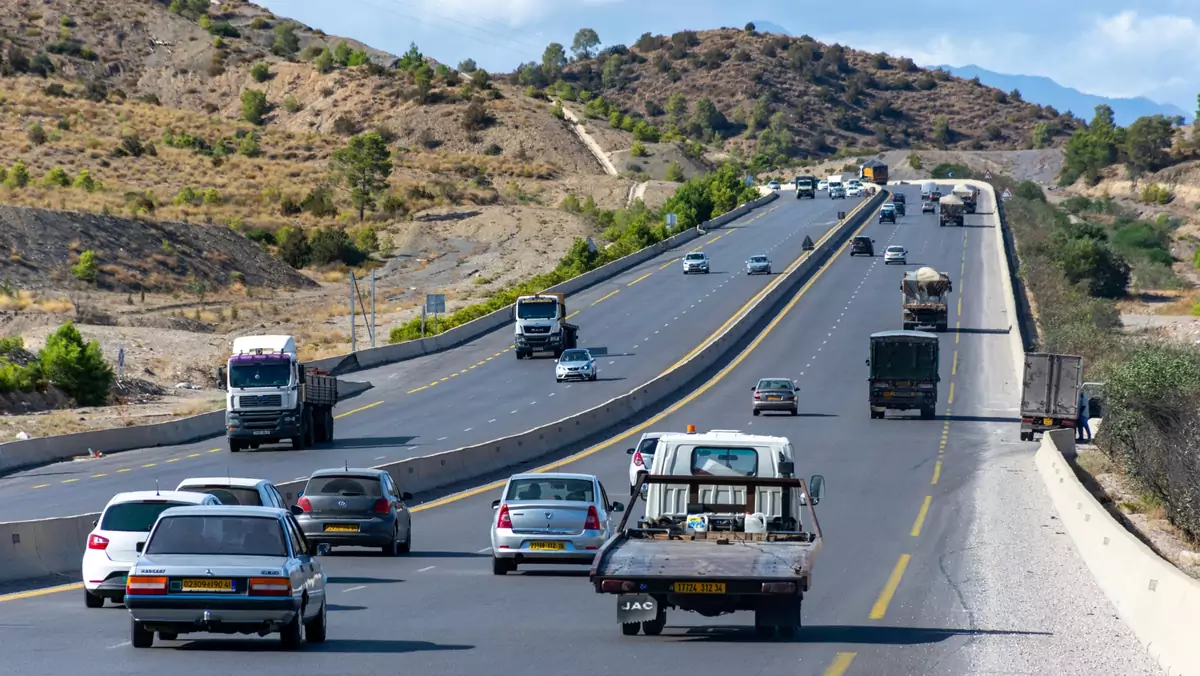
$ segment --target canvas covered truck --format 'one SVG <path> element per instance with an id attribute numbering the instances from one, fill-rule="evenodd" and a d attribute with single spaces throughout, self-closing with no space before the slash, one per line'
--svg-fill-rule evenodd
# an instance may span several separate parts
<path id="1" fill-rule="evenodd" d="M 804 198 L 815 199 L 815 194 L 817 186 L 817 180 L 814 176 L 808 175 L 800 175 L 795 178 L 796 193 L 796 199 L 800 199 Z"/>
<path id="2" fill-rule="evenodd" d="M 226 438 L 231 452 L 257 448 L 261 445 L 290 440 L 293 449 L 309 448 L 318 443 L 332 441 L 334 437 L 333 407 L 338 403 L 338 385 L 335 377 L 306 365 L 298 360 L 294 337 L 285 335 L 262 335 L 234 338 L 232 352 L 225 368 L 218 369 L 218 379 L 226 384 Z"/>
<path id="3" fill-rule="evenodd" d="M 887 164 L 876 158 L 872 158 L 865 161 L 860 168 L 860 177 L 862 180 L 872 182 L 878 185 L 886 185 L 888 182 L 888 168 Z"/>
<path id="4" fill-rule="evenodd" d="M 916 331 L 886 331 L 871 335 L 869 357 L 866 362 L 868 369 L 870 418 L 875 419 L 885 418 L 887 410 L 918 410 L 922 419 L 932 419 L 936 409 L 939 383 L 940 347 L 938 335 Z"/>
<path id="5" fill-rule="evenodd" d="M 510 312 L 515 321 L 514 330 L 514 352 L 517 359 L 529 358 L 536 352 L 552 352 L 557 360 L 564 350 L 577 347 L 578 327 L 567 322 L 567 311 L 564 293 L 544 293 L 536 295 L 517 297 Z"/>
<path id="6" fill-rule="evenodd" d="M 739 611 L 754 611 L 755 629 L 761 637 L 794 637 L 801 625 L 801 611 L 804 594 L 811 588 L 813 564 L 823 542 L 814 507 L 820 500 L 825 479 L 817 474 L 809 482 L 790 476 L 795 469 L 791 460 L 780 464 L 783 476 L 749 476 L 735 472 L 724 475 L 641 475 L 633 492 L 638 500 L 647 484 L 645 515 L 634 528 L 627 524 L 634 509 L 627 510 L 616 534 L 601 547 L 594 558 L 589 577 L 597 593 L 616 595 L 617 619 L 625 635 L 659 635 L 666 625 L 666 610 L 672 608 L 714 617 Z"/>
<path id="7" fill-rule="evenodd" d="M 1035 441 L 1035 435 L 1053 429 L 1076 428 L 1079 409 L 1079 394 L 1083 384 L 1083 360 L 1082 356 L 1041 353 L 1026 353 L 1024 363 L 1020 438 L 1025 441 Z"/>
<path id="8" fill-rule="evenodd" d="M 967 184 L 958 184 L 953 187 L 952 194 L 960 199 L 964 205 L 964 212 L 968 214 L 975 214 L 976 212 L 979 191 L 974 187 Z"/>
<path id="9" fill-rule="evenodd" d="M 902 280 L 902 314 L 904 330 L 913 330 L 923 326 L 932 327 L 938 332 L 944 332 L 948 325 L 948 311 L 949 307 L 948 294 L 952 292 L 952 283 L 947 273 L 937 271 L 929 267 L 922 267 L 914 271 L 906 271 Z"/>
<path id="10" fill-rule="evenodd" d="M 963 200 L 955 194 L 941 196 L 938 200 L 939 227 L 950 225 L 962 227 L 964 224 L 964 219 L 965 205 Z"/>

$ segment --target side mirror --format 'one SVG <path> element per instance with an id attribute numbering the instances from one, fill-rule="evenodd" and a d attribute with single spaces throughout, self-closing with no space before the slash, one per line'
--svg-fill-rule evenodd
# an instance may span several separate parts
<path id="1" fill-rule="evenodd" d="M 91 522 L 93 526 L 96 526 L 98 524 L 98 520 L 94 520 Z"/>
<path id="2" fill-rule="evenodd" d="M 216 378 L 218 382 L 224 384 L 227 382 L 226 377 L 226 372 L 224 367 L 218 367 L 216 371 Z"/>
<path id="3" fill-rule="evenodd" d="M 402 501 L 413 501 L 413 494 L 409 492 L 403 492 L 399 495 Z"/>
<path id="4" fill-rule="evenodd" d="M 627 454 L 629 455 L 633 455 L 636 451 L 636 449 L 634 448 L 628 448 L 627 450 Z"/>
<path id="5" fill-rule="evenodd" d="M 135 549 L 138 554 L 142 553 L 144 549 L 145 543 L 146 542 L 137 542 L 135 546 Z"/>
<path id="6" fill-rule="evenodd" d="M 302 509 L 297 505 L 292 505 L 288 508 L 292 515 L 298 516 L 304 513 Z"/>
<path id="7" fill-rule="evenodd" d="M 499 509 L 500 504 L 501 500 L 497 499 L 492 502 L 492 509 L 495 510 Z"/>
<path id="8" fill-rule="evenodd" d="M 818 474 L 811 477 L 809 483 L 809 488 L 813 505 L 818 505 L 823 495 L 824 481 L 824 477 Z"/>
<path id="9" fill-rule="evenodd" d="M 303 497 L 304 494 L 303 491 L 299 491 L 297 494 L 297 499 L 301 497 Z"/>
<path id="10" fill-rule="evenodd" d="M 865 361 L 865 365 L 870 366 L 870 360 L 868 359 L 866 360 Z"/>
<path id="11" fill-rule="evenodd" d="M 315 552 L 309 552 L 314 554 L 317 556 L 324 556 L 328 554 L 331 550 L 331 546 L 327 543 L 320 543 L 315 546 L 315 548 L 310 545 L 310 550 L 315 549 Z"/>
<path id="12" fill-rule="evenodd" d="M 510 319 L 515 319 L 515 305 L 513 305 L 509 307 L 509 315 Z"/>
<path id="13" fill-rule="evenodd" d="M 615 513 L 623 512 L 625 509 L 625 505 L 620 502 L 614 502 L 611 507 L 611 511 Z"/>

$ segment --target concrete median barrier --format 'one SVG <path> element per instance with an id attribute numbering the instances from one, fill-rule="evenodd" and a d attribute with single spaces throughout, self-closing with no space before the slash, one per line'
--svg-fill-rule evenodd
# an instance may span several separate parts
<path id="1" fill-rule="evenodd" d="M 1122 619 L 1131 629 L 1160 668 L 1173 676 L 1192 676 L 1200 673 L 1200 641 L 1196 640 L 1197 619 L 1200 615 L 1200 583 L 1160 557 L 1107 512 L 1077 478 L 1066 458 L 1075 454 L 1074 430 L 1053 430 L 1043 436 L 1034 460 L 1061 521 L 1091 573 Z"/>

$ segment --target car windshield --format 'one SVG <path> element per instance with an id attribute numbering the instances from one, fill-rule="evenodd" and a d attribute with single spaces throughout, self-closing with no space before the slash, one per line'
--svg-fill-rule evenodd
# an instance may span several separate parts
<path id="1" fill-rule="evenodd" d="M 750 259 L 752 263 L 766 263 L 768 259 L 764 256 L 755 256 Z"/>
<path id="2" fill-rule="evenodd" d="M 688 254 L 686 257 L 687 260 L 699 261 L 704 259 L 704 254 Z"/>
<path id="3" fill-rule="evenodd" d="M 190 515 L 163 517 L 144 550 L 147 555 L 192 555 L 285 557 L 287 552 L 280 523 L 276 518 L 268 516 Z"/>
<path id="4" fill-rule="evenodd" d="M 345 497 L 356 496 L 381 497 L 383 493 L 380 481 L 377 477 L 331 475 L 311 477 L 304 489 L 304 495 L 341 496 Z"/>
<path id="5" fill-rule="evenodd" d="M 583 479 L 528 478 L 511 480 L 505 498 L 508 501 L 543 500 L 560 500 L 584 502 L 595 502 L 594 484 L 591 480 Z"/>
<path id="6" fill-rule="evenodd" d="M 757 388 L 759 390 L 790 390 L 792 386 L 791 381 L 784 379 L 765 379 L 759 381 Z"/>
<path id="7" fill-rule="evenodd" d="M 548 300 L 533 301 L 527 300 L 518 302 L 516 312 L 519 319 L 554 319 L 557 315 L 558 304 L 556 299 L 550 299 Z"/>
<path id="8" fill-rule="evenodd" d="M 283 387 L 288 385 L 290 381 L 291 367 L 287 362 L 273 361 L 269 362 L 236 363 L 230 365 L 229 374 L 229 382 L 231 388 L 277 387 Z"/>
<path id="9" fill-rule="evenodd" d="M 586 362 L 589 358 L 589 353 L 583 350 L 569 350 L 564 351 L 560 359 L 561 362 Z"/>
<path id="10" fill-rule="evenodd" d="M 895 246 L 890 246 L 887 251 L 894 254 L 903 253 L 904 251 L 903 247 Z"/>
<path id="11" fill-rule="evenodd" d="M 109 506 L 104 513 L 99 526 L 100 530 L 107 531 L 130 532 L 149 532 L 160 514 L 168 508 L 184 505 L 189 505 L 193 503 L 170 502 L 164 501 L 151 501 L 120 503 Z"/>
<path id="12" fill-rule="evenodd" d="M 206 493 L 214 496 L 224 505 L 262 506 L 261 496 L 255 488 L 220 486 L 204 486 L 199 485 L 183 487 L 179 490 L 186 490 L 191 492 Z"/>
<path id="13" fill-rule="evenodd" d="M 733 448 L 697 447 L 692 451 L 691 473 L 695 476 L 753 476 L 757 475 L 758 453 L 752 448 Z"/>

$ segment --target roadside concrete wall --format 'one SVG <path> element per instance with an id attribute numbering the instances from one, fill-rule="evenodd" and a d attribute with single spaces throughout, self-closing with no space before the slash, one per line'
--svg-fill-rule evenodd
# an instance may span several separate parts
<path id="1" fill-rule="evenodd" d="M 725 330 L 689 359 L 651 381 L 594 408 L 523 433 L 484 443 L 384 465 L 404 491 L 419 493 L 486 476 L 504 468 L 527 462 L 617 428 L 622 422 L 676 396 L 732 351 L 761 321 L 778 313 L 785 301 L 844 245 L 854 231 L 866 223 L 886 198 L 883 191 L 870 200 L 863 200 L 817 242 L 814 251 L 803 254 L 770 284 Z M 0 582 L 78 571 L 88 531 L 99 514 L 91 514 L 31 521 L 0 523 Z M 288 503 L 294 502 L 305 481 L 276 484 Z"/>

